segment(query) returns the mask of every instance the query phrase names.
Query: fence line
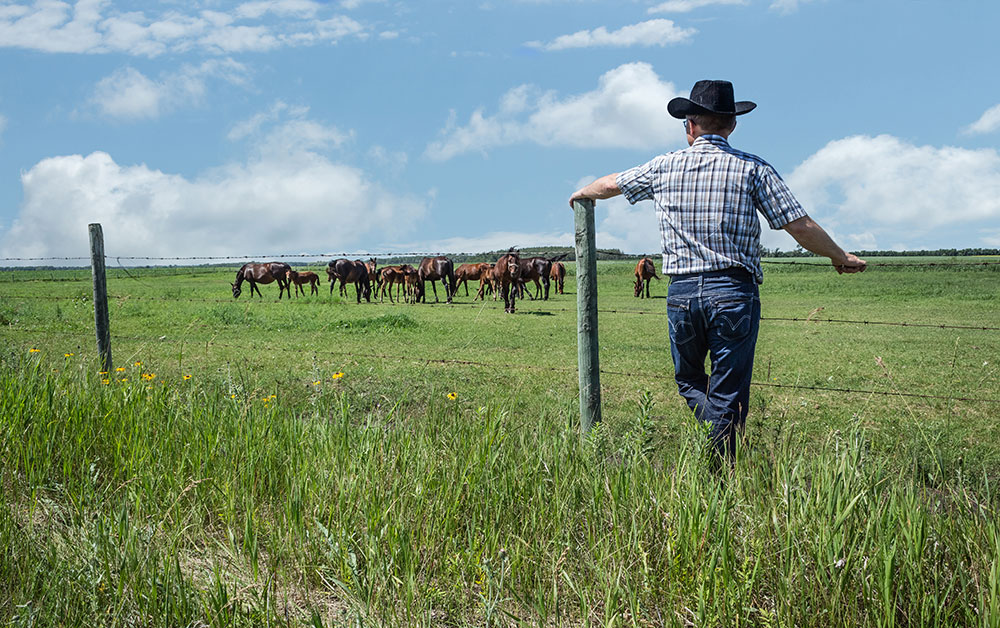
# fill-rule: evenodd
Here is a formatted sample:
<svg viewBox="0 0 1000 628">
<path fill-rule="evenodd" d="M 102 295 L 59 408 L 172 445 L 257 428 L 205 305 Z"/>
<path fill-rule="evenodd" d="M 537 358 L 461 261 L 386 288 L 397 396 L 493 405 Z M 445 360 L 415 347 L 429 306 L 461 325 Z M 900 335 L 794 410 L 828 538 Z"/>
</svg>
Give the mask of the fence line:
<svg viewBox="0 0 1000 628">
<path fill-rule="evenodd" d="M 988 331 L 1000 331 L 999 326 L 950 324 L 940 323 L 920 323 L 901 321 L 880 321 L 809 317 L 784 317 L 762 316 L 761 321 L 849 324 L 869 326 L 887 326 L 955 330 Z M 219 304 L 236 303 L 231 299 L 209 299 L 154 297 L 126 295 L 109 295 L 108 299 L 117 300 L 195 303 L 204 304 Z M 27 299 L 54 301 L 67 301 L 88 300 L 91 295 L 69 296 L 39 295 L 0 295 L 6 298 Z M 598 308 L 598 313 L 650 316 L 662 317 L 668 314 L 664 311 L 653 311 L 618 309 L 606 309 Z M 454 302 L 450 304 L 427 303 L 419 306 L 428 308 L 439 307 L 449 308 L 460 307 L 482 307 L 482 304 Z M 547 312 L 575 313 L 576 309 L 564 308 L 548 308 Z M 260 304 L 277 305 L 279 301 L 265 301 L 261 300 Z"/>
<path fill-rule="evenodd" d="M 427 364 L 436 364 L 501 369 L 523 369 L 570 374 L 579 373 L 576 368 L 493 362 L 447 358 L 434 358 L 373 353 L 363 353 L 344 351 L 320 350 L 255 345 L 256 349 L 263 351 L 344 357 L 402 361 Z M 750 386 L 854 395 L 901 397 L 932 400 L 992 404 L 1000 404 L 1000 398 L 935 395 L 920 393 L 803 385 L 753 381 Z M 156 338 L 112 335 L 112 340 L 142 343 L 185 343 L 195 346 L 217 347 L 242 350 L 247 346 L 206 340 Z M 639 373 L 602 369 L 600 374 L 623 377 L 646 382 L 650 380 L 674 382 L 674 377 L 645 372 Z M 29 330 L 18 332 L 54 335 L 87 335 L 89 331 Z"/>
<path fill-rule="evenodd" d="M 114 260 L 120 264 L 120 260 L 133 261 L 169 261 L 228 260 L 334 258 L 362 258 L 366 257 L 385 258 L 451 256 L 482 257 L 485 253 L 401 252 L 342 252 L 340 253 L 312 253 L 261 255 L 183 256 L 143 256 L 105 255 L 105 260 Z M 871 262 L 868 267 L 949 267 L 990 266 L 1000 265 L 1000 261 L 970 261 L 966 262 Z M 10 257 L 0 258 L 0 262 L 19 261 L 77 261 L 90 260 L 89 256 L 49 256 L 45 257 Z M 795 260 L 780 260 L 762 259 L 761 264 L 804 266 L 831 269 L 831 264 L 823 262 L 807 262 Z M 621 260 L 635 260 L 645 257 L 660 257 L 660 253 L 644 255 L 619 254 L 601 250 L 598 255 L 617 257 Z M 523 256 L 531 250 L 527 248 L 521 252 Z"/>
</svg>

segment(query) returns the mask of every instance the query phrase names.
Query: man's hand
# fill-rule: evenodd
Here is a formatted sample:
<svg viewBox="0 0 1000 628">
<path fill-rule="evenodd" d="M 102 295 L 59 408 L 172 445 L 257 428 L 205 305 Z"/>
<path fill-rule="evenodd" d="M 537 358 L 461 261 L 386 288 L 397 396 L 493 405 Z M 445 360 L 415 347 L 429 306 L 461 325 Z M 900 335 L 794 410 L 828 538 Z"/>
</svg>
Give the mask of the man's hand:
<svg viewBox="0 0 1000 628">
<path fill-rule="evenodd" d="M 867 266 L 867 262 L 850 253 L 846 253 L 844 260 L 841 260 L 839 264 L 835 261 L 832 262 L 834 266 L 839 274 L 847 274 L 863 272 Z"/>
</svg>

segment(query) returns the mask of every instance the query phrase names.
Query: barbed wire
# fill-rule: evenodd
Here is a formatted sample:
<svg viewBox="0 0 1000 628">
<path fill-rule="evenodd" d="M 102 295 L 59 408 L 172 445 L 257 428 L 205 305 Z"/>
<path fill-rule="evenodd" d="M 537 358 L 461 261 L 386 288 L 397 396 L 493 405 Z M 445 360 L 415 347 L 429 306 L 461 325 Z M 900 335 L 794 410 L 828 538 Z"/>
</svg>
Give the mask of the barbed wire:
<svg viewBox="0 0 1000 628">
<path fill-rule="evenodd" d="M 268 259 L 295 259 L 360 258 L 371 257 L 384 259 L 447 256 L 480 258 L 493 255 L 497 252 L 474 253 L 460 252 L 403 252 L 383 251 L 373 252 L 362 252 L 312 253 L 257 255 L 204 255 L 182 256 L 155 256 L 105 255 L 105 260 L 148 261 L 187 261 L 210 260 L 214 261 Z M 869 262 L 868 267 L 944 267 L 995 266 L 1000 265 L 1000 261 L 921 262 L 884 262 Z M 69 261 L 90 260 L 90 256 L 47 256 L 43 257 L 8 257 L 0 258 L 0 262 L 22 261 Z M 762 259 L 761 264 L 803 266 L 830 269 L 831 265 L 827 262 L 814 262 L 791 260 Z M 621 260 L 637 260 L 644 257 L 657 258 L 662 254 L 630 254 L 607 251 L 598 251 L 598 256 L 615 257 Z M 524 248 L 521 255 L 530 254 L 530 248 Z M 540 254 L 550 254 L 548 250 Z"/>
<path fill-rule="evenodd" d="M 354 358 L 403 361 L 428 364 L 437 364 L 500 369 L 523 369 L 571 374 L 579 373 L 577 368 L 479 361 L 450 358 L 434 358 L 360 352 L 306 349 L 305 352 L 315 356 L 321 355 Z M 1000 398 L 937 395 L 921 393 L 807 385 L 752 381 L 751 386 L 758 387 L 857 395 L 900 397 L 943 401 L 1000 404 Z M 649 373 L 639 373 L 602 369 L 599 374 L 624 377 L 641 381 L 655 380 L 674 382 L 674 377 Z M 167 342 L 175 343 L 184 342 L 201 345 L 202 340 L 135 337 L 112 335 L 112 340 L 148 343 Z M 296 348 L 255 345 L 255 349 L 266 351 L 293 353 L 300 356 L 304 351 Z M 207 340 L 205 346 L 243 350 L 245 346 Z M 57 335 L 78 335 L 86 332 L 50 330 L 18 330 L 24 332 L 34 331 Z"/>
<path fill-rule="evenodd" d="M 869 326 L 885 326 L 953 330 L 988 331 L 1000 331 L 1000 326 L 976 325 L 941 323 L 922 323 L 902 321 L 877 321 L 861 319 L 846 319 L 811 317 L 789 317 L 761 316 L 761 321 L 847 324 Z M 208 299 L 200 299 L 185 297 L 155 297 L 128 295 L 108 295 L 108 300 L 130 301 L 176 302 L 202 304 L 220 304 L 237 303 L 232 298 Z M 0 295 L 5 298 L 53 301 L 88 301 L 93 299 L 89 294 L 73 296 L 35 295 Z M 651 311 L 608 308 L 597 308 L 598 313 L 661 317 L 669 315 L 664 311 Z M 454 302 L 450 304 L 444 303 L 433 303 L 419 304 L 419 307 L 443 307 L 447 308 L 462 307 L 482 307 L 482 303 L 470 303 Z M 545 308 L 545 312 L 576 313 L 575 308 Z M 282 301 L 274 300 L 259 300 L 260 305 L 278 305 Z M 416 304 L 400 304 L 404 306 L 412 306 Z M 311 295 L 303 298 L 311 299 Z M 295 300 L 290 297 L 289 302 Z"/>
</svg>

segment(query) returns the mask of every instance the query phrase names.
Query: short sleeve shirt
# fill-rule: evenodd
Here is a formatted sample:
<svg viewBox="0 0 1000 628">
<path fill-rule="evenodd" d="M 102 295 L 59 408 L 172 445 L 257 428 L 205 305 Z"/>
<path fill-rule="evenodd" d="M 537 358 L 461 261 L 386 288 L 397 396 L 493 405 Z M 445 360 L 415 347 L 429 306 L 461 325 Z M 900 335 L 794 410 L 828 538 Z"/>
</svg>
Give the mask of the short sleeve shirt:
<svg viewBox="0 0 1000 628">
<path fill-rule="evenodd" d="M 807 214 L 773 167 L 757 156 L 732 148 L 722 136 L 702 135 L 688 148 L 659 156 L 648 162 L 620 173 L 615 181 L 630 204 L 643 200 L 653 200 L 659 222 L 663 255 L 663 274 L 672 275 L 741 268 L 753 274 L 758 284 L 763 282 L 759 248 L 761 228 L 757 213 L 762 214 L 772 229 L 778 229 Z"/>
</svg>

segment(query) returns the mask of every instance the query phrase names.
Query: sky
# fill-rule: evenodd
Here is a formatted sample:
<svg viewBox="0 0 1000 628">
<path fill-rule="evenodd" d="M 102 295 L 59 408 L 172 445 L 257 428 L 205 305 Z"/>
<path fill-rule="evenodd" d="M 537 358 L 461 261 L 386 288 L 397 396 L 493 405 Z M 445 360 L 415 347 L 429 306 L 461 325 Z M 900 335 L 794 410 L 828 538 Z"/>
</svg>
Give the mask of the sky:
<svg viewBox="0 0 1000 628">
<path fill-rule="evenodd" d="M 406 2 L 391 0 L 291 0 L 124 2 L 105 0 L 0 1 L 0 258 L 88 256 L 87 224 L 101 222 L 108 256 L 228 256 L 254 258 L 304 253 L 470 252 L 549 245 L 573 246 L 573 216 L 566 199 L 583 184 L 686 146 L 682 125 L 665 112 L 667 100 L 687 94 L 698 79 L 730 79 L 738 99 L 755 101 L 758 109 L 741 118 L 730 142 L 771 162 L 810 214 L 847 250 L 1000 247 L 1000 86 L 998 77 L 1000 4 L 992 0 L 489 0 Z M 639 254 L 661 250 L 652 203 L 629 204 L 620 197 L 597 202 L 597 246 Z M 795 241 L 763 223 L 763 245 L 791 250 Z"/>
</svg>

